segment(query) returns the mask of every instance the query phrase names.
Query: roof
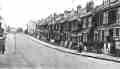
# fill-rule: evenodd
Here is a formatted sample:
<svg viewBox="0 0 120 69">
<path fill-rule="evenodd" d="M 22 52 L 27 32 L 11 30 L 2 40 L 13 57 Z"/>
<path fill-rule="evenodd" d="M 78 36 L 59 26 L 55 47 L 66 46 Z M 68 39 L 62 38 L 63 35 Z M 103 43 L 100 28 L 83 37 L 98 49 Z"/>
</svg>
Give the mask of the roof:
<svg viewBox="0 0 120 69">
<path fill-rule="evenodd" d="M 63 23 L 67 21 L 69 22 L 72 21 L 76 20 L 80 21 L 80 18 L 77 16 L 73 16 L 73 17 L 61 18 L 61 19 L 56 21 L 56 23 Z"/>
<path fill-rule="evenodd" d="M 47 25 L 49 23 L 47 21 L 43 20 L 38 24 L 41 25 Z"/>
<path fill-rule="evenodd" d="M 74 16 L 70 18 L 66 21 L 72 21 L 76 20 L 80 21 L 80 18 L 78 16 Z"/>
<path fill-rule="evenodd" d="M 106 10 L 112 8 L 120 6 L 120 1 L 118 0 L 114 2 L 109 4 L 102 4 L 95 8 L 96 13 L 97 12 Z"/>
<path fill-rule="evenodd" d="M 92 15 L 92 11 L 90 12 L 88 12 L 80 16 L 80 18 L 81 18 Z"/>
<path fill-rule="evenodd" d="M 62 23 L 66 21 L 66 18 L 62 17 L 61 17 L 55 21 L 57 22 L 55 23 Z"/>
</svg>

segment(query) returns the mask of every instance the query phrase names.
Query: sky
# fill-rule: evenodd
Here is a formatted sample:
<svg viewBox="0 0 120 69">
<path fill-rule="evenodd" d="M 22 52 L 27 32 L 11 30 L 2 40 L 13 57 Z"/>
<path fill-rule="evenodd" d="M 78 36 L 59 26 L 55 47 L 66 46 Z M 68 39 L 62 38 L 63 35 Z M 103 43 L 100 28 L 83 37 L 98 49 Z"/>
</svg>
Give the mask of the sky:
<svg viewBox="0 0 120 69">
<path fill-rule="evenodd" d="M 26 24 L 31 20 L 41 20 L 39 19 L 44 18 L 55 12 L 57 13 L 61 13 L 65 10 L 69 10 L 73 8 L 77 8 L 75 7 L 79 4 L 83 7 L 85 7 L 86 3 L 91 0 L 0 0 L 0 6 L 2 9 L 0 11 L 0 15 L 2 15 L 2 17 L 3 17 L 6 24 L 16 28 L 19 27 L 21 27 L 26 28 Z M 102 3 L 102 0 L 93 0 L 95 1 L 95 5 L 98 5 Z"/>
</svg>

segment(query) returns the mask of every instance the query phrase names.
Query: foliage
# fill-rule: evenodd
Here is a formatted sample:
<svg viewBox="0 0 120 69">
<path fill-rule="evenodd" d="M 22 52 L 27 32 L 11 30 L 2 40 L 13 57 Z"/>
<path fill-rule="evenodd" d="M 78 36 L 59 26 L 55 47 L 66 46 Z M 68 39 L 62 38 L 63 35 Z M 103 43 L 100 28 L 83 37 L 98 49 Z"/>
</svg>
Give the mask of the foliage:
<svg viewBox="0 0 120 69">
<path fill-rule="evenodd" d="M 23 32 L 23 29 L 21 28 L 17 28 L 17 32 Z"/>
<path fill-rule="evenodd" d="M 28 34 L 28 30 L 26 28 L 24 31 L 25 34 Z"/>
</svg>

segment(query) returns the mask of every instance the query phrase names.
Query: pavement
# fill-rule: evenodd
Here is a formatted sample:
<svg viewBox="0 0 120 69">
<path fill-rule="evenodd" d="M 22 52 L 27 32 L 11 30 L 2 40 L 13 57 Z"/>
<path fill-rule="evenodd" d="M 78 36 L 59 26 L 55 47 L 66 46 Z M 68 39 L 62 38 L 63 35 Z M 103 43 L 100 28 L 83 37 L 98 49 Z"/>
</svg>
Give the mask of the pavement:
<svg viewBox="0 0 120 69">
<path fill-rule="evenodd" d="M 33 39 L 32 40 L 37 42 L 40 43 L 44 44 L 46 46 L 60 51 L 70 53 L 72 54 L 84 56 L 94 58 L 102 60 L 110 61 L 120 63 L 120 57 L 115 57 L 104 54 L 99 54 L 87 52 L 83 51 L 82 53 L 78 52 L 80 51 L 68 49 L 64 47 L 62 47 L 58 45 L 57 46 L 50 43 L 44 42 L 46 41 L 39 40 L 31 36 L 27 35 L 26 35 L 29 39 Z"/>
</svg>

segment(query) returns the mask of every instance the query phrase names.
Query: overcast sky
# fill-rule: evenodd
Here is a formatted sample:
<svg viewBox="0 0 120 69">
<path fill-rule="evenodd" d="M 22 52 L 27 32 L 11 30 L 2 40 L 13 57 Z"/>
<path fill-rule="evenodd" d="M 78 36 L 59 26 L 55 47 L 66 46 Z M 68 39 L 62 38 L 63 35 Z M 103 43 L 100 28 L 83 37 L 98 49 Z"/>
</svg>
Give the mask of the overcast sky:
<svg viewBox="0 0 120 69">
<path fill-rule="evenodd" d="M 78 4 L 81 4 L 83 8 L 84 7 L 87 1 L 90 1 L 88 0 L 0 0 L 0 5 L 2 8 L 1 12 L 0 10 L 0 16 L 1 14 L 4 18 L 6 23 L 11 26 L 18 27 L 25 27 L 25 26 L 29 21 L 30 20 L 32 19 L 35 20 L 47 17 L 49 14 L 50 16 L 50 14 L 55 12 L 60 13 L 67 9 L 75 8 Z M 102 0 L 94 0 L 96 5 L 101 4 L 102 2 Z"/>
</svg>

